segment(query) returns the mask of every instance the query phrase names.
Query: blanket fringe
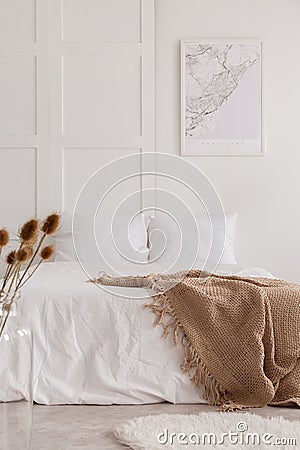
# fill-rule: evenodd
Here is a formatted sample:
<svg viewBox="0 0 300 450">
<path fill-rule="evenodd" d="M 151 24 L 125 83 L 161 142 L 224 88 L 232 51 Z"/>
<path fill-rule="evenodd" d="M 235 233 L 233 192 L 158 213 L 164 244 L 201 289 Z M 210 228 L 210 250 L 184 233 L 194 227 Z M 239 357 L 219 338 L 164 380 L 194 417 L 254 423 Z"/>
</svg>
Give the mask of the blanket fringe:
<svg viewBox="0 0 300 450">
<path fill-rule="evenodd" d="M 245 409 L 245 406 L 234 403 L 230 398 L 227 393 L 214 378 L 209 372 L 207 368 L 204 364 L 185 334 L 184 330 L 177 317 L 170 303 L 166 294 L 163 293 L 152 297 L 152 303 L 144 305 L 144 308 L 152 311 L 156 317 L 154 322 L 154 326 L 160 325 L 163 329 L 162 336 L 165 340 L 172 332 L 174 344 L 179 347 L 179 335 L 181 335 L 181 344 L 184 348 L 184 358 L 181 367 L 182 372 L 187 374 L 191 380 L 198 389 L 203 388 L 203 398 L 212 406 L 220 406 L 222 411 L 228 412 Z"/>
</svg>

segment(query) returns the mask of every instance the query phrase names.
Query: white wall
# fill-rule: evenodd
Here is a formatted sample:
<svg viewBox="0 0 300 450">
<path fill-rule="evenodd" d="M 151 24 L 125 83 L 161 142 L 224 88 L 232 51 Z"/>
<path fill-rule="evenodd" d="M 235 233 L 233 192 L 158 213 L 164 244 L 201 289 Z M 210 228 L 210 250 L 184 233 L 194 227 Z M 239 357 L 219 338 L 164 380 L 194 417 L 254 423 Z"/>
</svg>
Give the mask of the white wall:
<svg viewBox="0 0 300 450">
<path fill-rule="evenodd" d="M 137 151 L 154 150 L 153 99 L 154 41 L 152 8 L 155 0 L 0 0 L 0 193 L 0 223 L 16 223 L 35 213 L 44 214 L 53 208 L 71 208 L 82 184 L 93 171 L 111 159 Z M 300 162 L 299 142 L 300 66 L 299 0 L 160 0 L 156 0 L 156 151 L 180 155 L 180 39 L 188 38 L 258 38 L 263 40 L 263 82 L 265 157 L 191 157 L 186 159 L 198 165 L 209 177 L 221 195 L 225 209 L 239 213 L 237 251 L 240 264 L 265 267 L 280 277 L 300 281 L 300 211 L 298 201 L 300 186 L 299 168 Z M 116 126 L 110 127 L 114 108 L 106 109 L 106 104 L 117 105 L 119 120 Z M 107 60 L 113 61 L 114 71 L 107 70 Z"/>
<path fill-rule="evenodd" d="M 213 183 L 221 196 L 225 210 L 238 212 L 238 222 L 237 251 L 239 263 L 246 266 L 260 266 L 270 270 L 277 276 L 300 282 L 300 206 L 299 202 L 300 184 L 299 168 L 300 164 L 300 117 L 299 113 L 300 97 L 299 81 L 300 77 L 300 35 L 299 30 L 300 4 L 299 0 L 197 0 L 156 0 L 156 148 L 158 152 L 165 152 L 180 155 L 180 40 L 184 38 L 253 38 L 263 40 L 263 102 L 265 147 L 266 155 L 262 157 L 193 157 L 186 158 L 203 170 Z"/>
</svg>

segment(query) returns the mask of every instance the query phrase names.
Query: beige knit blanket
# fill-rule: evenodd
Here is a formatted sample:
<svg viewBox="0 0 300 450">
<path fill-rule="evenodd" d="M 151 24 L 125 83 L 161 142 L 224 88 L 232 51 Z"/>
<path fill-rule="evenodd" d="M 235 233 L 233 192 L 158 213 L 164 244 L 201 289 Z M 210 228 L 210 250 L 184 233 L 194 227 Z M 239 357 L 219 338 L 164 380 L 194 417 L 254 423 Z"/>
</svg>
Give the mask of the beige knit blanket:
<svg viewBox="0 0 300 450">
<path fill-rule="evenodd" d="M 110 277 L 105 275 L 93 281 L 107 285 L 143 287 L 150 290 L 153 300 L 151 304 L 146 305 L 156 316 L 155 325 L 163 326 L 165 338 L 171 331 L 176 345 L 181 342 L 185 349 L 185 356 L 181 367 L 184 372 L 188 373 L 197 387 L 203 387 L 205 399 L 214 405 L 220 405 L 226 410 L 248 407 L 261 407 L 269 404 L 273 405 L 300 406 L 300 286 L 286 281 L 270 279 L 212 275 L 196 270 L 169 275 L 150 275 L 146 277 Z"/>
</svg>

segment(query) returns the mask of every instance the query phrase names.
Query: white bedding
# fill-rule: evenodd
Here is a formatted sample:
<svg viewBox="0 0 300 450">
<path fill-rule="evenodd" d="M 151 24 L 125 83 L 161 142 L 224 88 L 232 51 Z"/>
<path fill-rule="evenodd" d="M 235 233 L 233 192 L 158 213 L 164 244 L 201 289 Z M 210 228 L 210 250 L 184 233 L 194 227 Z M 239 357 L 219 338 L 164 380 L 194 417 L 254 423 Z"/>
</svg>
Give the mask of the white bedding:
<svg viewBox="0 0 300 450">
<path fill-rule="evenodd" d="M 1 349 L 2 361 L 8 361 L 4 368 L 0 362 L 0 401 L 12 401 L 30 397 L 30 386 L 32 385 L 34 402 L 45 404 L 126 404 L 149 403 L 166 401 L 174 403 L 198 403 L 203 402 L 201 394 L 180 370 L 183 354 L 182 348 L 175 348 L 171 339 L 161 340 L 161 329 L 152 327 L 154 316 L 140 307 L 147 300 L 135 298 L 122 298 L 122 292 L 128 296 L 128 288 L 114 288 L 109 293 L 91 283 L 85 283 L 87 277 L 78 263 L 60 263 L 56 262 L 43 265 L 28 284 L 22 288 L 22 298 L 19 305 L 19 317 L 33 333 L 33 363 L 32 376 L 27 376 L 30 352 L 28 348 L 4 355 L 5 347 Z M 260 269 L 251 269 L 237 270 L 231 266 L 222 268 L 221 272 L 227 272 L 252 276 L 271 276 L 270 272 Z M 134 289 L 131 294 L 133 297 L 146 296 L 146 291 Z"/>
</svg>

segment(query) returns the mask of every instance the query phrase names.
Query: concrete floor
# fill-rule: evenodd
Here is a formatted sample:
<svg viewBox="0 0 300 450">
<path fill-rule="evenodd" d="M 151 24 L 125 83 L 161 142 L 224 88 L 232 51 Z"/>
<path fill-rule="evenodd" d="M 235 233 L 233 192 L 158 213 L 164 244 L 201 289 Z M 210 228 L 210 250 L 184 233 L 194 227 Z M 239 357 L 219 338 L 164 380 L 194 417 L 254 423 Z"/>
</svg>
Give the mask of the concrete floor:
<svg viewBox="0 0 300 450">
<path fill-rule="evenodd" d="M 112 431 L 115 425 L 128 419 L 143 415 L 168 413 L 187 414 L 196 414 L 200 412 L 216 410 L 206 405 L 172 405 L 167 403 L 147 405 L 121 406 L 116 405 L 108 406 L 81 405 L 59 406 L 53 406 L 31 405 L 25 402 L 0 403 L 0 450 L 44 450 L 95 449 L 112 450 L 125 448 L 113 440 Z M 300 420 L 300 409 L 294 409 L 267 407 L 260 409 L 254 409 L 249 412 L 263 416 L 282 416 L 290 420 Z"/>
</svg>

